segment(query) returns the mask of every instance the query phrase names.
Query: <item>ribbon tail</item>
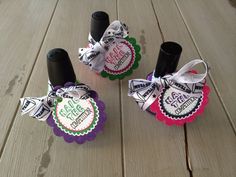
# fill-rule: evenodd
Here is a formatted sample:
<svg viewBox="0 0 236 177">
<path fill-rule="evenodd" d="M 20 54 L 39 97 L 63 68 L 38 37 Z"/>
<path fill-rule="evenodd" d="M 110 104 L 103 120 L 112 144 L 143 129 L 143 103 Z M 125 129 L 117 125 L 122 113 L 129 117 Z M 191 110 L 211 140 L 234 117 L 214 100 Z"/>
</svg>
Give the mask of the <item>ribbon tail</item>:
<svg viewBox="0 0 236 177">
<path fill-rule="evenodd" d="M 171 85 L 168 86 L 175 91 L 175 92 L 180 93 L 184 95 L 186 95 L 190 97 L 200 98 L 202 95 L 202 90 L 205 84 L 205 83 L 203 80 L 202 82 L 190 84 L 184 83 L 185 84 L 181 83 L 174 83 Z"/>
<path fill-rule="evenodd" d="M 52 112 L 51 107 L 47 104 L 43 103 L 38 105 L 37 106 L 37 107 L 29 113 L 29 116 L 33 117 L 39 120 L 40 121 L 44 121 L 50 116 Z"/>
<path fill-rule="evenodd" d="M 20 99 L 21 105 L 21 111 L 22 115 L 29 113 L 37 107 L 37 105 L 39 105 L 45 97 L 38 97 L 40 98 L 34 97 L 24 97 L 26 98 L 22 98 Z"/>
<path fill-rule="evenodd" d="M 21 105 L 21 114 L 23 115 L 28 113 L 29 115 L 30 116 L 37 119 L 41 121 L 45 121 L 48 118 L 52 111 L 51 112 L 51 107 L 47 102 L 47 96 L 39 98 L 32 97 L 28 97 L 22 98 L 20 99 Z"/>
<path fill-rule="evenodd" d="M 48 78 L 48 89 L 47 94 L 48 94 L 53 90 L 53 86 Z"/>
<path fill-rule="evenodd" d="M 121 22 L 122 21 L 115 20 L 117 21 L 113 21 L 108 27 L 104 33 L 104 34 L 102 38 L 107 37 L 122 38 L 124 38 L 128 36 L 128 28 L 126 24 Z"/>
<path fill-rule="evenodd" d="M 206 77 L 209 69 L 208 66 L 208 64 L 204 61 L 200 59 L 195 59 L 186 64 L 177 72 L 172 75 L 169 79 L 175 81 L 173 82 L 183 83 L 187 83 L 191 84 L 196 83 L 203 81 Z M 194 74 L 190 72 L 193 68 L 195 66 L 199 64 L 203 64 L 204 68 L 204 73 L 198 74 Z"/>
<path fill-rule="evenodd" d="M 79 57 L 80 61 L 86 65 L 89 65 L 90 69 L 98 73 L 99 73 L 104 69 L 105 63 L 105 58 L 104 54 L 105 50 L 101 47 L 100 43 L 97 42 L 93 47 L 89 48 L 79 48 Z"/>
<path fill-rule="evenodd" d="M 159 85 L 150 81 L 142 79 L 135 79 L 129 81 L 129 89 L 128 96 L 130 96 L 134 98 L 136 102 L 142 110 L 145 110 L 157 99 L 161 92 Z"/>
<path fill-rule="evenodd" d="M 87 45 L 90 47 L 94 46 L 96 42 L 91 35 L 91 33 L 89 33 L 88 40 L 89 44 Z"/>
<path fill-rule="evenodd" d="M 78 50 L 79 56 L 78 57 L 80 61 L 87 65 L 89 61 L 88 62 L 88 57 L 87 56 L 89 52 L 91 49 L 92 48 L 79 48 Z"/>
</svg>

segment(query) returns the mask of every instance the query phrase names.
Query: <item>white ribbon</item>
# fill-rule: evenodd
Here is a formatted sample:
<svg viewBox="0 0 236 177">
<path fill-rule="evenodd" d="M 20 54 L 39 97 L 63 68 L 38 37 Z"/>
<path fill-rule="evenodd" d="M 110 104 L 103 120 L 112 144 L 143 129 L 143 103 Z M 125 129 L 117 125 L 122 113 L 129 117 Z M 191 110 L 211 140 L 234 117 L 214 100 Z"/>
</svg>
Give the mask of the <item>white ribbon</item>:
<svg viewBox="0 0 236 177">
<path fill-rule="evenodd" d="M 88 40 L 89 44 L 88 43 L 88 47 L 93 47 L 96 43 L 96 42 L 93 38 L 89 32 Z"/>
<path fill-rule="evenodd" d="M 89 98 L 89 92 L 90 88 L 87 85 L 83 84 L 79 84 L 75 86 L 69 86 L 71 87 L 57 89 L 57 91 L 51 90 L 50 90 L 46 96 L 40 97 L 28 97 L 22 98 L 20 99 L 21 105 L 21 111 L 22 115 L 29 113 L 29 116 L 33 117 L 41 121 L 45 121 L 48 118 L 52 111 L 54 105 L 55 99 L 62 98 L 80 99 L 85 99 Z"/>
<path fill-rule="evenodd" d="M 105 64 L 105 53 L 108 51 L 109 47 L 115 43 L 117 43 L 123 39 L 128 36 L 128 27 L 123 23 L 119 21 L 113 21 L 108 27 L 104 33 L 100 41 L 98 42 L 97 42 L 93 39 L 91 35 L 89 35 L 89 47 L 87 48 L 79 48 L 79 57 L 80 61 L 87 65 L 89 65 L 90 69 L 91 69 L 97 72 L 101 72 L 104 68 Z"/>
<path fill-rule="evenodd" d="M 207 75 L 208 71 L 208 67 L 207 63 L 202 60 L 198 59 L 194 59 L 196 60 L 191 61 L 183 66 L 178 72 L 171 74 L 166 75 L 162 77 L 155 78 L 153 74 L 151 81 L 143 79 L 137 79 L 129 80 L 129 89 L 128 96 L 129 96 L 133 97 L 138 104 L 142 110 L 146 110 L 158 97 L 163 89 L 167 87 L 170 87 L 175 90 L 184 94 L 188 95 L 192 97 L 200 97 L 202 92 L 203 87 L 205 83 L 205 78 Z M 204 63 L 205 72 L 201 74 L 196 74 L 189 72 L 192 70 L 195 65 L 200 64 L 200 63 Z"/>
</svg>

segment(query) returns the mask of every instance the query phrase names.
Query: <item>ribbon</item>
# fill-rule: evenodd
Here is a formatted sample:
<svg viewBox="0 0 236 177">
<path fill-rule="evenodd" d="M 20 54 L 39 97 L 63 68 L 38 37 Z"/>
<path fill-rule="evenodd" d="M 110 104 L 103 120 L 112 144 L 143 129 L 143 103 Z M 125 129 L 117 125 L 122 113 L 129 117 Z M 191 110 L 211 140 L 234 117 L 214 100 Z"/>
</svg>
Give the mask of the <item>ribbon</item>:
<svg viewBox="0 0 236 177">
<path fill-rule="evenodd" d="M 52 112 L 54 105 L 55 100 L 59 98 L 69 98 L 77 100 L 78 99 L 85 99 L 89 98 L 89 93 L 90 89 L 87 85 L 83 84 L 79 84 L 75 86 L 63 87 L 56 90 L 50 90 L 46 96 L 40 97 L 28 97 L 22 98 L 20 99 L 21 105 L 21 114 L 23 115 L 29 113 L 29 116 L 33 117 L 41 121 L 45 121 L 49 116 Z"/>
<path fill-rule="evenodd" d="M 158 97 L 161 93 L 162 90 L 169 87 L 179 92 L 190 96 L 191 97 L 197 97 L 197 98 L 201 97 L 202 93 L 203 86 L 205 85 L 205 78 L 207 75 L 209 68 L 207 64 L 207 63 L 200 59 L 195 59 L 184 65 L 178 72 L 166 75 L 162 77 L 155 78 L 153 74 L 151 81 L 143 79 L 137 79 L 129 80 L 129 87 L 128 96 L 129 96 L 133 97 L 142 110 L 146 110 Z M 204 64 L 205 72 L 201 74 L 195 74 L 191 72 L 194 66 L 202 63 Z"/>
<path fill-rule="evenodd" d="M 120 42 L 123 39 L 128 36 L 128 27 L 123 23 L 119 21 L 114 21 L 109 25 L 99 42 L 97 42 L 93 39 L 91 35 L 89 33 L 89 47 L 87 48 L 79 48 L 79 57 L 80 61 L 87 65 L 89 65 L 90 69 L 100 73 L 104 68 L 105 64 L 105 53 L 109 50 L 110 46 Z"/>
</svg>

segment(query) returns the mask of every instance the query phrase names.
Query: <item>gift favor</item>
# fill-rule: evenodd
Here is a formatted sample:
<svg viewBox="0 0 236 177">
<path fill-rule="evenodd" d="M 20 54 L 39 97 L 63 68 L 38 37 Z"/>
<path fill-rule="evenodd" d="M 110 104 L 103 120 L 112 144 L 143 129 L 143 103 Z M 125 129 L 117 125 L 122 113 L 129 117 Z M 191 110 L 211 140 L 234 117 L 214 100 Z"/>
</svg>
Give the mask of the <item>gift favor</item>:
<svg viewBox="0 0 236 177">
<path fill-rule="evenodd" d="M 109 21 L 109 17 L 107 13 L 101 11 L 97 11 L 92 14 L 90 31 L 88 39 L 89 43 L 87 48 L 79 48 L 79 58 L 81 62 L 88 66 L 92 70 L 99 74 L 103 77 L 107 77 L 111 80 L 118 79 L 123 79 L 124 77 L 132 74 L 133 70 L 138 68 L 139 62 L 141 59 L 140 51 L 140 47 L 137 43 L 135 38 L 128 36 L 128 28 L 125 24 L 118 20 L 114 21 L 110 24 Z"/>
<path fill-rule="evenodd" d="M 182 51 L 182 47 L 178 44 L 174 42 L 164 42 L 161 46 L 157 63 L 155 70 L 147 76 L 147 80 L 145 79 L 134 79 L 129 81 L 129 91 L 128 95 L 134 98 L 137 103 L 142 110 L 146 110 L 150 112 L 155 115 L 156 119 L 160 120 L 168 125 L 183 125 L 184 123 L 191 122 L 199 115 L 203 112 L 205 107 L 208 102 L 208 95 L 210 90 L 206 83 L 206 78 L 208 71 L 208 67 L 207 63 L 200 59 L 195 59 L 184 65 L 179 71 L 175 72 Z M 204 68 L 204 73 L 199 74 L 195 69 L 194 71 L 193 67 L 200 64 L 203 64 Z"/>
<path fill-rule="evenodd" d="M 69 57 L 67 53 L 64 49 L 52 49 L 47 55 L 47 63 L 49 79 L 49 89 L 47 95 L 40 97 L 30 97 L 20 98 L 22 115 L 28 113 L 30 116 L 40 121 L 46 121 L 48 125 L 52 128 L 55 135 L 63 137 L 65 141 L 69 143 L 73 142 L 82 143 L 93 140 L 96 136 L 96 134 L 102 130 L 106 119 L 105 108 L 104 103 L 100 100 L 96 91 L 90 89 L 90 87 L 82 83 L 77 82 L 75 74 Z"/>
</svg>

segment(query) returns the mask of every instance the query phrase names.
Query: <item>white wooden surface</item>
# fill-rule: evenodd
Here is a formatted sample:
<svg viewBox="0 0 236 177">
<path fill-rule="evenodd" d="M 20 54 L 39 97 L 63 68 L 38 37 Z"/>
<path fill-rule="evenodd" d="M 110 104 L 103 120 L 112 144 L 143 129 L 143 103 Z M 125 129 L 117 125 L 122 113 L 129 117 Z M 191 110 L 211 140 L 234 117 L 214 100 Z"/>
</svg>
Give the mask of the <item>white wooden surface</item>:
<svg viewBox="0 0 236 177">
<path fill-rule="evenodd" d="M 158 176 L 165 177 L 173 176 L 208 177 L 232 177 L 236 176 L 236 165 L 235 112 L 235 76 L 236 38 L 236 12 L 232 2 L 220 0 L 199 1 L 189 0 L 145 0 L 101 0 L 97 1 L 89 0 L 31 0 L 1 0 L 0 5 L 0 76 L 1 80 L 0 89 L 0 131 L 0 176 L 15 177 L 72 177 L 76 176 L 87 177 L 154 177 Z M 81 145 L 65 143 L 61 138 L 55 137 L 47 125 L 25 116 L 21 117 L 18 107 L 18 99 L 22 96 L 41 96 L 45 94 L 47 88 L 46 55 L 49 50 L 58 47 L 65 48 L 69 53 L 78 79 L 98 91 L 101 98 L 106 104 L 106 110 L 108 118 L 104 132 L 99 134 L 94 141 Z M 141 111 L 131 98 L 127 97 L 127 80 L 133 78 L 145 78 L 147 74 L 153 70 L 158 54 L 159 46 L 164 41 L 171 40 L 176 41 L 184 47 L 180 62 L 179 67 L 194 58 L 203 58 L 210 63 L 212 69 L 208 83 L 211 88 L 210 101 L 203 115 L 194 122 L 183 127 L 169 127 L 155 120 L 153 116 Z M 127 23 L 130 30 L 130 35 L 135 37 L 142 47 L 142 58 L 139 69 L 135 71 L 133 75 L 121 81 L 109 81 L 94 74 L 77 60 L 77 48 L 86 45 L 90 22 L 90 14 L 97 10 L 103 10 L 108 12 L 111 20 L 119 19 Z"/>
<path fill-rule="evenodd" d="M 47 30 L 53 12 L 56 4 L 56 0 L 44 1 L 36 0 L 32 1 L 28 0 L 23 0 L 19 1 L 13 0 L 1 0 L 0 3 L 0 76 L 1 83 L 0 88 L 0 115 L 1 119 L 0 128 L 1 131 L 0 136 L 0 149 L 2 149 L 16 115 L 17 106 L 19 102 L 19 97 L 21 97 L 25 89 L 26 84 L 30 75 Z"/>
</svg>

